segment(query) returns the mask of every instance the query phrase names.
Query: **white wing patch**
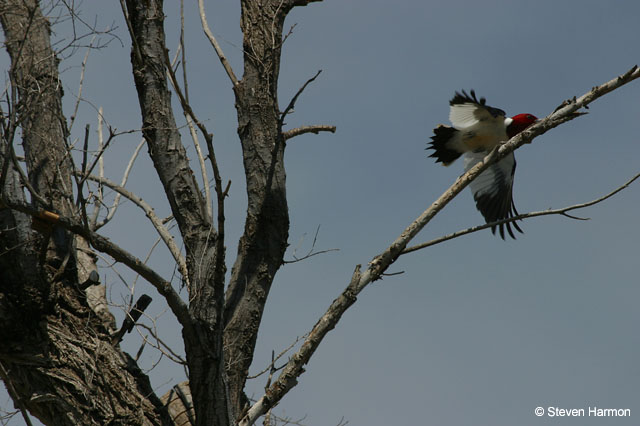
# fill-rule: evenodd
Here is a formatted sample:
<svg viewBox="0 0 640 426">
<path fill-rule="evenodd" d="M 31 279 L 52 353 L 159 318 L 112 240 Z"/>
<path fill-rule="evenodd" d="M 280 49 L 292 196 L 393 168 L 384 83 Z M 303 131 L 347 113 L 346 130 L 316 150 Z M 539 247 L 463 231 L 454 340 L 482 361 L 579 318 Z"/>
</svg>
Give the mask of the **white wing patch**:
<svg viewBox="0 0 640 426">
<path fill-rule="evenodd" d="M 470 103 L 455 104 L 450 107 L 449 119 L 455 129 L 465 129 L 484 122 L 486 126 L 493 126 L 504 127 L 505 117 L 504 112 L 495 108 L 491 108 L 494 114 L 485 106 L 469 102 Z"/>
<path fill-rule="evenodd" d="M 469 103 L 460 104 L 452 105 L 450 109 L 449 119 L 455 129 L 463 129 L 474 125 L 478 123 L 479 119 L 476 117 L 476 113 L 479 107 L 477 104 Z"/>
</svg>

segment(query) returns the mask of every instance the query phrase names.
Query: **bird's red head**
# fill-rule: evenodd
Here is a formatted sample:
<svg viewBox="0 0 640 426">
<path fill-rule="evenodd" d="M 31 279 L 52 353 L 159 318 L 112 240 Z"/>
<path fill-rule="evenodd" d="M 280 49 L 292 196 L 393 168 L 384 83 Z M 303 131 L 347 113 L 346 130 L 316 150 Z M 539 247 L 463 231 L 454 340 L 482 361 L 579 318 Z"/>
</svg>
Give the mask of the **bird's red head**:
<svg viewBox="0 0 640 426">
<path fill-rule="evenodd" d="M 510 122 L 507 127 L 507 134 L 509 138 L 511 138 L 518 134 L 537 121 L 538 121 L 537 117 L 536 117 L 531 114 L 519 114 L 512 117 Z"/>
</svg>

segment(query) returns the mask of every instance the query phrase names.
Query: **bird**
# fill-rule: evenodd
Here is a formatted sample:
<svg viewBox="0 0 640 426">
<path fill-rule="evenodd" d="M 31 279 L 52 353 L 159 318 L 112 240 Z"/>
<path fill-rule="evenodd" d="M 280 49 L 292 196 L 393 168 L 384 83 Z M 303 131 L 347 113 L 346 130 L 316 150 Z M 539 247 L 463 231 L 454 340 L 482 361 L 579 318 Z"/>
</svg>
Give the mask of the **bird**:
<svg viewBox="0 0 640 426">
<path fill-rule="evenodd" d="M 481 161 L 492 149 L 508 140 L 539 120 L 530 113 L 519 114 L 508 118 L 504 110 L 487 105 L 485 97 L 478 99 L 473 89 L 468 93 L 463 90 L 454 94 L 450 102 L 449 120 L 453 126 L 439 124 L 435 129 L 427 148 L 434 151 L 429 157 L 435 158 L 436 162 L 448 166 L 463 155 L 465 172 Z M 516 162 L 513 152 L 482 172 L 470 185 L 476 206 L 487 223 L 510 218 L 519 215 L 513 200 L 512 193 Z M 495 235 L 497 228 L 502 239 L 505 240 L 505 229 L 511 238 L 515 239 L 512 227 L 519 232 L 524 233 L 516 222 L 491 226 L 491 231 Z"/>
</svg>

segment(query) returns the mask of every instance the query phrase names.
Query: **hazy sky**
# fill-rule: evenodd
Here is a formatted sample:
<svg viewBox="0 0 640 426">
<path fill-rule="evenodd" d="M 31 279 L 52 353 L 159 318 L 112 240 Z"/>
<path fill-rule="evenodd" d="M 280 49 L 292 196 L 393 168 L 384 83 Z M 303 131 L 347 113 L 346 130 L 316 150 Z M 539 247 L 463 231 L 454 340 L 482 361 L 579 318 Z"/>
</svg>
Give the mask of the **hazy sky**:
<svg viewBox="0 0 640 426">
<path fill-rule="evenodd" d="M 543 118 L 564 100 L 579 95 L 640 63 L 637 37 L 640 5 L 637 1 L 434 1 L 326 0 L 292 12 L 285 27 L 297 24 L 284 46 L 280 82 L 280 104 L 283 109 L 298 88 L 320 68 L 324 72 L 301 96 L 287 127 L 311 124 L 336 124 L 337 134 L 306 135 L 289 140 L 286 155 L 291 226 L 288 260 L 309 250 L 315 229 L 320 226 L 316 249 L 340 249 L 283 267 L 278 274 L 266 309 L 252 373 L 262 370 L 271 358 L 308 330 L 348 283 L 355 264 L 366 265 L 462 173 L 461 161 L 447 168 L 435 164 L 424 149 L 434 126 L 448 121 L 449 101 L 455 90 L 471 89 L 511 115 L 526 112 Z M 315 354 L 296 388 L 278 405 L 277 414 L 303 420 L 308 426 L 332 426 L 344 418 L 352 425 L 613 425 L 636 425 L 640 416 L 639 251 L 640 181 L 609 201 L 575 214 L 592 218 L 585 222 L 550 216 L 522 222 L 524 233 L 515 241 L 502 241 L 487 230 L 402 257 L 388 272 L 405 272 L 370 285 Z M 515 204 L 521 213 L 589 201 L 615 188 L 640 171 L 640 83 L 635 82 L 593 103 L 587 115 L 553 130 L 516 152 Z M 223 178 L 232 180 L 227 216 L 229 270 L 242 232 L 246 197 L 231 85 L 201 31 L 194 4 L 187 2 L 187 64 L 193 108 L 213 132 Z M 96 108 L 101 105 L 110 124 L 121 131 L 142 126 L 129 63 L 130 43 L 116 2 L 87 2 L 79 8 L 90 22 L 97 12 L 101 29 L 115 22 L 120 40 L 90 54 L 81 108 L 72 136 L 81 137 L 86 122 L 96 129 Z M 157 237 L 142 213 L 128 203 L 102 232 L 125 248 L 143 258 Z M 207 1 L 209 23 L 239 76 L 242 64 L 238 0 Z M 416 243 L 484 222 L 467 189 L 417 237 Z M 151 202 L 162 217 L 170 211 L 144 149 L 127 187 Z M 139 279 L 135 295 L 146 292 L 154 298 L 148 314 L 157 316 L 162 338 L 180 351 L 180 330 L 154 288 Z M 586 409 L 590 407 L 631 409 L 631 417 L 566 419 L 534 415 L 537 406 Z M 116 139 L 107 156 L 106 174 L 117 181 L 141 136 L 139 132 Z M 182 368 L 165 360 L 150 373 L 159 395 L 184 378 Z M 67 114 L 71 115 L 83 50 L 63 63 Z M 128 290 L 111 269 L 100 270 L 114 305 L 127 302 Z M 166 1 L 168 42 L 173 53 L 177 43 L 177 1 Z M 168 279 L 173 273 L 167 250 L 158 247 L 149 263 Z M 255 399 L 262 395 L 266 376 L 250 381 L 246 392 Z M 135 354 L 141 339 L 134 334 L 125 337 L 124 348 Z M 141 364 L 149 369 L 159 356 L 146 347 Z M 123 265 L 116 267 L 130 285 L 134 278 Z M 7 55 L 2 53 L 0 66 L 7 70 Z M 184 139 L 191 157 L 195 157 L 189 139 Z M 5 392 L 0 403 L 10 409 Z"/>
</svg>

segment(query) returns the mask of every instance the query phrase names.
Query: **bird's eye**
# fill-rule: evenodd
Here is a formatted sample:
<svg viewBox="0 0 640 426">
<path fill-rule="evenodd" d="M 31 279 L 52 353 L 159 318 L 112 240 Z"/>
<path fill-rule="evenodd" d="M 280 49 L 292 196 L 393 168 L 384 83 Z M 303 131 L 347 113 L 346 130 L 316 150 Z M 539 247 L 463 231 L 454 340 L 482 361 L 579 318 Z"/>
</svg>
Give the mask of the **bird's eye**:
<svg viewBox="0 0 640 426">
<path fill-rule="evenodd" d="M 532 120 L 535 118 L 531 115 L 529 113 L 527 116 L 527 119 Z"/>
</svg>

